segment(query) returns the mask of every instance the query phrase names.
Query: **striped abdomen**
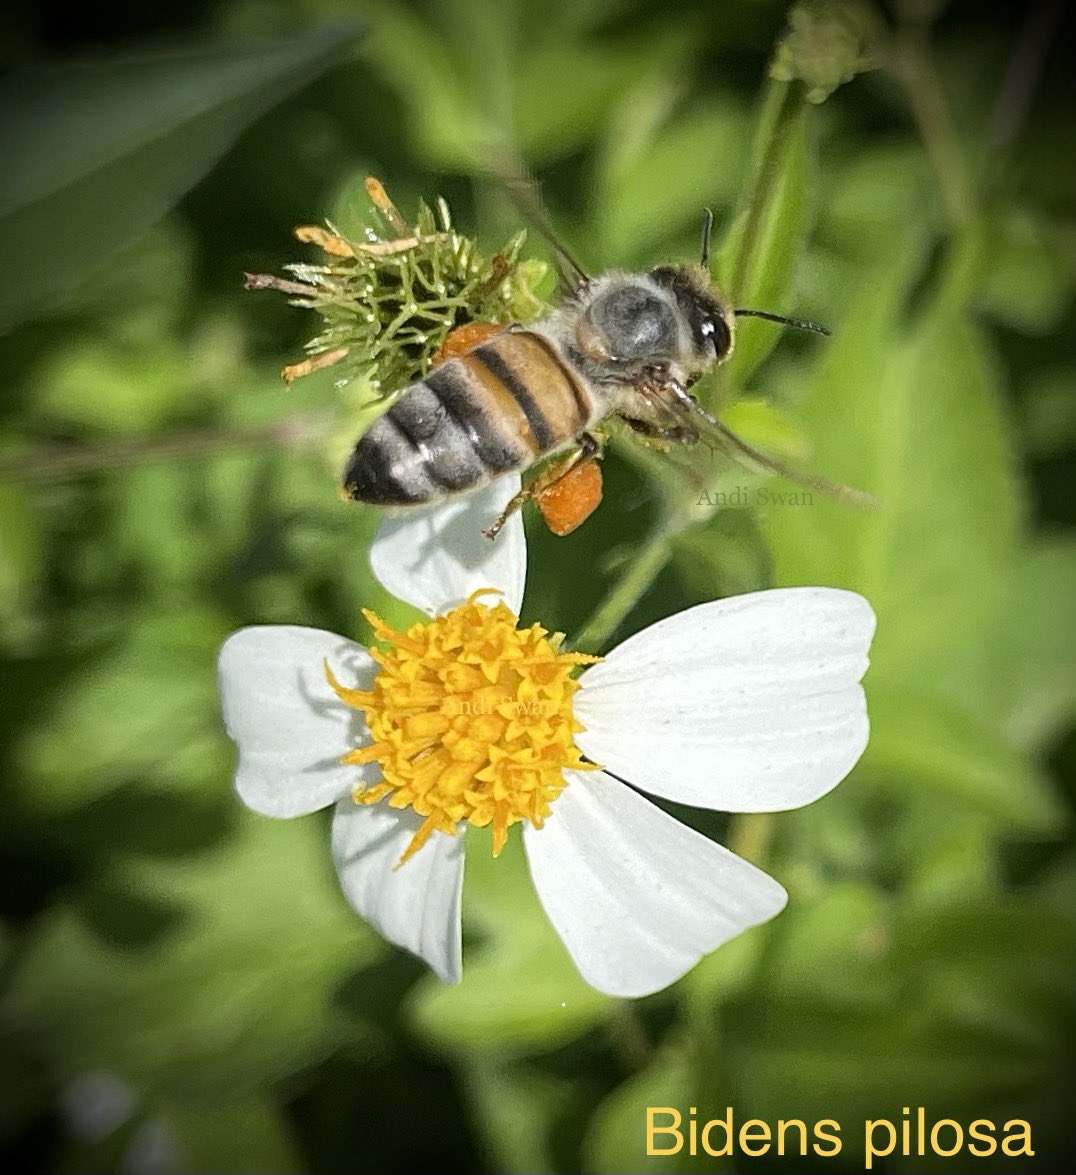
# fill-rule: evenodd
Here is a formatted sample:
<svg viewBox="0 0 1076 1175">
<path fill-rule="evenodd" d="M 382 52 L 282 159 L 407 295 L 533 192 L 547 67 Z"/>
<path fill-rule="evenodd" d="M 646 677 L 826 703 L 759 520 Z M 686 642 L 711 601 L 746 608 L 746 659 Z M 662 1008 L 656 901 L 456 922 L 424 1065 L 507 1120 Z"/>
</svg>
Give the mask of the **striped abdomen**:
<svg viewBox="0 0 1076 1175">
<path fill-rule="evenodd" d="M 507 472 L 522 470 L 544 456 L 566 446 L 586 428 L 595 412 L 593 402 L 578 376 L 570 370 L 547 339 L 532 331 L 513 329 L 500 333 L 461 357 L 444 362 L 403 392 L 390 410 L 376 420 L 358 442 L 345 470 L 344 489 L 349 498 L 377 505 L 410 505 L 428 502 L 473 488 Z"/>
</svg>

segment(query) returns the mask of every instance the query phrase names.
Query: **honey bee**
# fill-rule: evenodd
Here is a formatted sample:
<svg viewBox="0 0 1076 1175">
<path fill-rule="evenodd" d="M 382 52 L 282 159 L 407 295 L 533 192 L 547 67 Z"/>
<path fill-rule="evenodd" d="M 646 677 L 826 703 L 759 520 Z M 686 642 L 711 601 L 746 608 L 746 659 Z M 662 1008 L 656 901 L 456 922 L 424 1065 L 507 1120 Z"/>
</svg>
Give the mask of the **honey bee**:
<svg viewBox="0 0 1076 1175">
<path fill-rule="evenodd" d="M 409 385 L 359 439 L 346 465 L 343 488 L 347 498 L 382 507 L 416 507 L 472 491 L 508 473 L 523 473 L 552 458 L 535 480 L 517 495 L 487 533 L 493 538 L 510 512 L 532 498 L 556 512 L 561 534 L 575 528 L 600 501 L 600 475 L 577 476 L 601 451 L 602 423 L 617 418 L 647 441 L 662 447 L 704 440 L 747 462 L 846 497 L 857 492 L 789 469 L 748 445 L 707 412 L 688 389 L 732 354 L 736 318 L 749 315 L 821 333 L 829 333 L 815 323 L 750 309 L 733 309 L 712 282 L 707 267 L 713 215 L 704 215 L 701 258 L 697 264 L 661 265 L 642 273 L 610 272 L 591 278 L 553 236 L 534 207 L 524 209 L 553 243 L 567 297 L 547 318 L 534 324 L 477 329 L 480 323 L 462 328 L 458 341 L 451 336 L 441 360 L 420 380 Z M 551 493 L 563 478 L 563 493 Z"/>
</svg>

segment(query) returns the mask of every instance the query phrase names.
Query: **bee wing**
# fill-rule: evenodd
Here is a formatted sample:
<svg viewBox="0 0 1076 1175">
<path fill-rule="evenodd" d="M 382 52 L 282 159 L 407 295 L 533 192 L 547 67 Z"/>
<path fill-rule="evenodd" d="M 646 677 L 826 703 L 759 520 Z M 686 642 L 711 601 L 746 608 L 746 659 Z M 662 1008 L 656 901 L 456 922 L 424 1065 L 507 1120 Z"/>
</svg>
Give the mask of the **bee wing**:
<svg viewBox="0 0 1076 1175">
<path fill-rule="evenodd" d="M 553 249 L 563 294 L 572 295 L 589 282 L 590 277 L 557 235 L 545 210 L 538 181 L 530 174 L 522 160 L 508 149 L 489 149 L 485 155 L 490 176 L 508 194 L 524 219 L 530 223 Z"/>
<path fill-rule="evenodd" d="M 730 456 L 750 468 L 775 474 L 795 483 L 834 498 L 871 508 L 879 508 L 882 504 L 875 496 L 845 484 L 792 468 L 781 461 L 755 448 L 718 420 L 682 388 L 675 387 L 671 397 L 665 400 L 675 416 L 684 422 L 700 439 Z"/>
</svg>

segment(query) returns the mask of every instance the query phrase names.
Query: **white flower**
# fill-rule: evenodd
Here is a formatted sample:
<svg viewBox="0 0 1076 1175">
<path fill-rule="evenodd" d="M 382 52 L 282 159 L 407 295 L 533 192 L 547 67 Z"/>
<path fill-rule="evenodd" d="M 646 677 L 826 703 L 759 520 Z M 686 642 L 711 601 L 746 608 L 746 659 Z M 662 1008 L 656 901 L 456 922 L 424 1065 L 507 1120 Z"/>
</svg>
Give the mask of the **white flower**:
<svg viewBox="0 0 1076 1175">
<path fill-rule="evenodd" d="M 384 648 L 372 654 L 342 636 L 303 627 L 253 627 L 232 635 L 219 656 L 225 726 L 240 750 L 235 786 L 246 805 L 268 816 L 293 818 L 335 803 L 331 845 L 347 900 L 386 938 L 423 958 L 446 983 L 461 978 L 461 898 L 466 823 L 492 826 L 495 851 L 518 821 L 539 899 L 586 981 L 603 992 L 628 998 L 652 993 L 677 980 L 705 954 L 781 911 L 788 895 L 773 878 L 667 814 L 634 788 L 687 804 L 737 813 L 793 809 L 823 796 L 849 772 L 867 746 L 868 724 L 861 681 L 875 622 L 869 604 L 853 592 L 811 587 L 774 590 L 698 605 L 638 632 L 576 678 L 575 666 L 593 659 L 560 652 L 559 638 L 538 627 L 517 629 L 527 553 L 518 513 L 492 544 L 481 533 L 516 487 L 510 478 L 471 498 L 383 523 L 369 555 L 376 574 L 389 591 L 435 618 L 400 635 L 371 616 Z"/>
</svg>

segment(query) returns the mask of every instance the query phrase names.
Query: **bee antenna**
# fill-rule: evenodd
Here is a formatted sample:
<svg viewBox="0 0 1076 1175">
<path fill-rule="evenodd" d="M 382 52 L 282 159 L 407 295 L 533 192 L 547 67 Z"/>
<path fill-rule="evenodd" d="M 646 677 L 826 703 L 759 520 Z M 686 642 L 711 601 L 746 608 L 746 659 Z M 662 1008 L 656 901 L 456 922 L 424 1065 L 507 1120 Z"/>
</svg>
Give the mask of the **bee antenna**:
<svg viewBox="0 0 1076 1175">
<path fill-rule="evenodd" d="M 741 309 L 734 309 L 734 315 L 755 317 L 824 335 L 829 336 L 831 332 L 824 326 L 813 321 L 784 316 L 773 313 L 755 309 Z"/>
<path fill-rule="evenodd" d="M 704 208 L 701 232 L 701 245 L 700 266 L 704 269 L 708 268 L 710 253 L 711 237 L 714 217 L 711 208 Z"/>
</svg>

